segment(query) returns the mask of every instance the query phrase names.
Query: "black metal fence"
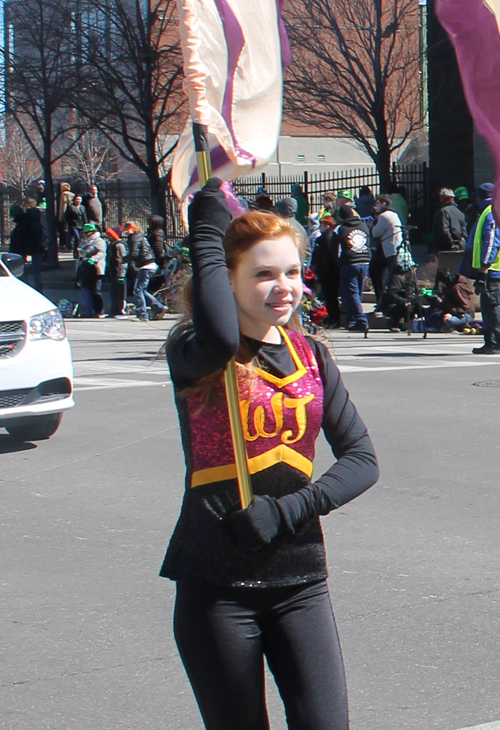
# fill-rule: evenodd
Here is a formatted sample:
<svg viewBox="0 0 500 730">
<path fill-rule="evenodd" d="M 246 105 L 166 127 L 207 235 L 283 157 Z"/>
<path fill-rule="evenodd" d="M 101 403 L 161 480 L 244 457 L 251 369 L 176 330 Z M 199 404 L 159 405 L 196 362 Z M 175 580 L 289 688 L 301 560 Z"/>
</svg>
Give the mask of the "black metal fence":
<svg viewBox="0 0 500 730">
<path fill-rule="evenodd" d="M 236 193 L 250 202 L 254 201 L 260 187 L 264 187 L 274 202 L 290 195 L 294 184 L 300 184 L 308 197 L 312 213 L 320 209 L 323 193 L 329 191 L 335 192 L 341 189 L 348 189 L 356 197 L 360 187 L 367 185 L 376 196 L 380 191 L 378 174 L 374 168 L 360 168 L 327 173 L 294 175 L 278 177 L 264 174 L 237 179 L 233 182 Z M 106 201 L 107 209 L 105 224 L 112 227 L 130 220 L 136 220 L 145 230 L 150 212 L 149 186 L 147 180 L 128 182 L 117 180 L 100 184 L 100 191 Z M 420 165 L 403 166 L 392 165 L 392 181 L 401 188 L 408 203 L 412 223 L 425 233 L 429 228 L 428 166 L 424 163 Z M 22 202 L 19 192 L 3 186 L 0 190 L 0 234 L 2 243 L 6 244 L 13 225 L 9 215 L 9 209 L 12 204 Z M 185 231 L 179 211 L 178 203 L 171 189 L 166 187 L 167 235 L 172 242 L 179 241 L 184 237 Z M 72 188 L 74 192 L 81 193 L 86 191 L 76 183 Z"/>
</svg>

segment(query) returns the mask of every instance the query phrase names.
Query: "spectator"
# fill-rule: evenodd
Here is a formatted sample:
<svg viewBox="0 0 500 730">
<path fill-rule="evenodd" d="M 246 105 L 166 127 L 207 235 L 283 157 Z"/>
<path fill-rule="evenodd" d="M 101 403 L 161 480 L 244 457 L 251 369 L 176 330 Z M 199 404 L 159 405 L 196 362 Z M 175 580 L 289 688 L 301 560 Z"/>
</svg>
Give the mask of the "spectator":
<svg viewBox="0 0 500 730">
<path fill-rule="evenodd" d="M 316 240 L 321 236 L 320 226 L 320 222 L 318 219 L 318 214 L 313 214 L 308 216 L 307 234 L 308 236 L 309 248 L 312 256 L 316 244 Z M 310 266 L 310 256 L 306 262 Z"/>
<path fill-rule="evenodd" d="M 394 267 L 385 291 L 384 291 L 380 305 L 380 309 L 384 315 L 389 319 L 388 325 L 391 332 L 400 332 L 404 327 L 406 323 L 407 327 L 413 317 L 419 310 L 418 300 L 411 277 L 408 272 L 404 272 L 402 267 L 397 262 Z"/>
<path fill-rule="evenodd" d="M 476 292 L 479 293 L 483 322 L 484 346 L 471 350 L 475 354 L 495 354 L 500 355 L 500 230 L 496 224 L 492 207 L 495 186 L 490 183 L 484 183 L 476 191 L 476 199 L 478 208 L 481 214 L 471 230 L 459 269 L 460 274 L 476 279 Z"/>
<path fill-rule="evenodd" d="M 402 188 L 395 184 L 391 184 L 389 188 L 389 193 L 391 196 L 393 209 L 396 211 L 403 225 L 407 227 L 409 220 L 409 211 L 407 202 L 403 194 L 403 188 Z"/>
<path fill-rule="evenodd" d="M 127 317 L 126 306 L 126 278 L 128 266 L 125 260 L 128 250 L 121 238 L 121 229 L 118 227 L 114 228 L 109 228 L 105 231 L 105 235 L 108 241 L 106 270 L 110 280 L 111 288 L 111 307 L 109 316 L 115 318 L 122 319 Z"/>
<path fill-rule="evenodd" d="M 292 196 L 297 202 L 297 210 L 295 216 L 296 219 L 305 229 L 307 225 L 307 221 L 309 213 L 309 203 L 306 194 L 305 194 L 301 185 L 296 182 L 292 187 Z"/>
<path fill-rule="evenodd" d="M 369 219 L 373 220 L 373 210 L 375 202 L 375 199 L 369 186 L 364 186 L 360 187 L 359 197 L 355 199 L 355 207 L 358 214 L 363 220 Z"/>
<path fill-rule="evenodd" d="M 379 302 L 384 290 L 384 271 L 387 271 L 387 281 L 389 281 L 397 256 L 397 251 L 403 240 L 402 224 L 398 215 L 392 206 L 392 197 L 386 194 L 380 194 L 375 201 L 374 212 L 376 221 L 371 232 L 372 237 L 380 239 L 373 253 L 369 268 L 369 273 L 375 293 L 376 301 Z"/>
<path fill-rule="evenodd" d="M 323 204 L 318 214 L 318 220 L 320 221 L 325 216 L 333 216 L 335 205 L 335 197 L 334 192 L 328 191 L 323 194 L 322 199 Z"/>
<path fill-rule="evenodd" d="M 88 222 L 85 208 L 82 204 L 82 195 L 75 195 L 73 203 L 68 205 L 66 211 L 65 215 L 68 228 L 67 235 L 67 246 L 69 250 L 73 250 L 73 257 L 78 258 L 78 252 L 84 224 Z"/>
<path fill-rule="evenodd" d="M 72 249 L 68 244 L 67 222 L 66 217 L 66 213 L 68 206 L 72 204 L 75 195 L 71 191 L 71 187 L 69 183 L 60 183 L 60 193 L 58 203 L 58 219 L 59 246 L 61 249 L 68 248 Z"/>
<path fill-rule="evenodd" d="M 83 203 L 86 209 L 87 219 L 89 223 L 93 223 L 97 226 L 99 230 L 102 230 L 104 220 L 106 213 L 106 206 L 104 201 L 100 196 L 96 185 L 92 185 L 90 188 L 90 193 L 85 196 Z"/>
<path fill-rule="evenodd" d="M 99 318 L 104 317 L 104 302 L 102 296 L 102 282 L 105 273 L 106 257 L 106 245 L 95 223 L 85 223 L 82 230 L 82 239 L 79 249 L 80 260 L 77 271 L 77 283 L 82 288 L 83 302 L 83 317 L 90 317 L 95 316 Z"/>
<path fill-rule="evenodd" d="M 455 190 L 455 199 L 458 206 L 464 215 L 466 220 L 467 232 L 469 234 L 472 227 L 478 218 L 480 213 L 476 204 L 473 200 L 466 187 L 460 187 Z"/>
<path fill-rule="evenodd" d="M 163 270 L 167 262 L 168 258 L 165 231 L 165 223 L 164 218 L 158 215 L 151 215 L 148 220 L 148 226 L 147 239 L 153 251 L 155 259 L 158 269 Z"/>
<path fill-rule="evenodd" d="M 437 254 L 440 251 L 460 251 L 464 249 L 467 239 L 467 229 L 465 216 L 457 206 L 455 202 L 455 193 L 450 189 L 446 188 L 442 188 L 439 194 L 441 207 L 436 216 L 433 223 L 432 234 L 432 251 Z"/>
<path fill-rule="evenodd" d="M 159 319 L 166 314 L 167 308 L 146 289 L 158 268 L 156 263 L 155 254 L 149 242 L 142 232 L 138 223 L 134 221 L 130 221 L 125 224 L 124 229 L 127 235 L 128 253 L 124 261 L 134 266 L 137 272 L 134 288 L 134 293 L 137 319 L 143 321 L 149 321 L 150 317 L 147 305 L 149 303 L 153 311 Z"/>
<path fill-rule="evenodd" d="M 309 243 L 305 228 L 296 220 L 295 216 L 297 212 L 298 206 L 296 198 L 288 197 L 280 200 L 276 203 L 275 210 L 279 216 L 287 220 L 297 233 L 300 242 L 299 247 L 304 252 L 306 261 L 308 259 L 310 254 Z"/>
<path fill-rule="evenodd" d="M 46 208 L 46 199 L 45 184 L 45 180 L 42 179 L 37 182 L 36 205 L 37 207 Z"/>
<path fill-rule="evenodd" d="M 39 292 L 43 292 L 42 269 L 41 271 L 44 253 L 44 247 L 43 243 L 44 235 L 40 220 L 40 212 L 35 206 L 36 200 L 28 199 L 27 203 L 29 207 L 25 211 L 17 204 L 11 206 L 9 213 L 15 223 L 15 228 L 11 231 L 9 252 L 23 256 L 26 263 L 29 256 L 31 260 L 31 269 L 33 277 L 34 286 Z M 27 283 L 29 283 L 27 270 L 25 269 L 22 279 Z"/>
<path fill-rule="evenodd" d="M 272 200 L 267 193 L 259 193 L 256 197 L 255 203 L 258 210 L 272 210 L 274 205 Z"/>
<path fill-rule="evenodd" d="M 340 246 L 340 290 L 343 307 L 346 312 L 346 330 L 355 331 L 367 332 L 369 327 L 367 318 L 363 311 L 362 304 L 362 295 L 370 261 L 369 232 L 367 225 L 363 222 L 352 206 L 344 205 L 339 208 L 339 215 L 341 222 L 337 232 Z"/>
<path fill-rule="evenodd" d="M 329 215 L 323 217 L 320 223 L 320 235 L 316 240 L 311 262 L 311 268 L 321 288 L 321 297 L 325 304 L 328 315 L 323 325 L 331 329 L 340 327 L 341 314 L 339 302 L 340 274 L 340 269 L 338 255 L 338 238 L 334 230 L 336 226 L 333 216 Z"/>
</svg>

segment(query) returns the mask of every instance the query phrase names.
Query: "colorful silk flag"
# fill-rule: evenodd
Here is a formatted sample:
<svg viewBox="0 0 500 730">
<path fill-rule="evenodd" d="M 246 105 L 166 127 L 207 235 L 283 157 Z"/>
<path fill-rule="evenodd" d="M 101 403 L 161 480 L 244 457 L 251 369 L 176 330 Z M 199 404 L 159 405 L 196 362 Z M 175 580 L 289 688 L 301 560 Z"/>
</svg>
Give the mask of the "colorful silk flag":
<svg viewBox="0 0 500 730">
<path fill-rule="evenodd" d="M 178 0 L 178 4 L 185 77 L 184 86 L 190 102 L 191 115 L 181 135 L 175 152 L 171 180 L 174 191 L 181 200 L 199 188 L 197 162 L 193 139 L 192 121 L 208 127 L 208 138 L 213 174 L 225 180 L 256 172 L 268 163 L 276 149 L 281 125 L 283 85 L 283 71 L 290 59 L 289 48 L 281 13 L 284 0 Z"/>
<path fill-rule="evenodd" d="M 496 220 L 500 223 L 500 187 L 499 183 L 500 173 L 500 0 L 438 0 L 436 9 L 439 20 L 448 33 L 454 45 L 468 105 L 478 130 L 486 138 L 495 162 L 496 181 L 494 208 Z"/>
</svg>

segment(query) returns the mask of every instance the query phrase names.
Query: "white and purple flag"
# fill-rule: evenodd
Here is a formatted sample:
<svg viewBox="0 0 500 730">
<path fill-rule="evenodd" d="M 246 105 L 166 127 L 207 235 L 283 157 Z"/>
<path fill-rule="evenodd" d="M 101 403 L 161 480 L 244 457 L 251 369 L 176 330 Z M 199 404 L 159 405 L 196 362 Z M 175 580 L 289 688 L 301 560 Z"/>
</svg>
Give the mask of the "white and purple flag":
<svg viewBox="0 0 500 730">
<path fill-rule="evenodd" d="M 256 172 L 268 163 L 275 152 L 281 125 L 283 86 L 283 71 L 289 61 L 290 53 L 281 13 L 284 0 L 178 0 L 179 18 L 184 60 L 184 88 L 189 97 L 191 115 L 180 137 L 174 156 L 171 181 L 175 193 L 181 200 L 199 188 L 197 161 L 193 140 L 192 121 L 207 127 L 213 174 L 225 180 Z"/>
<path fill-rule="evenodd" d="M 495 161 L 496 183 L 494 210 L 496 219 L 500 224 L 500 93 L 500 0 L 438 0 L 436 8 L 439 20 L 448 33 L 454 45 L 468 105 L 478 130 L 485 137 Z"/>
</svg>

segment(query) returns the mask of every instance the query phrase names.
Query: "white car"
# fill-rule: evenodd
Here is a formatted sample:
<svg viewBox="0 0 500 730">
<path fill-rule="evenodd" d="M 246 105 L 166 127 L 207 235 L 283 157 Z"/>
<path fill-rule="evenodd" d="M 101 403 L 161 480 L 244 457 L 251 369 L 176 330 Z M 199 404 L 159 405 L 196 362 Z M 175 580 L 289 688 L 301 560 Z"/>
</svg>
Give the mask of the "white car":
<svg viewBox="0 0 500 730">
<path fill-rule="evenodd" d="M 23 273 L 24 259 L 14 254 L 3 254 L 0 258 L 0 427 L 4 427 L 15 438 L 25 441 L 31 441 L 50 438 L 58 428 L 64 411 L 74 406 L 73 391 L 73 367 L 70 347 L 66 334 L 64 321 L 59 311 L 51 301 L 34 289 L 16 278 Z"/>
</svg>

